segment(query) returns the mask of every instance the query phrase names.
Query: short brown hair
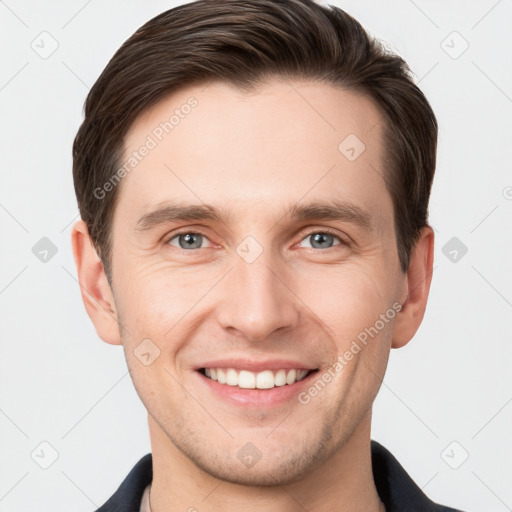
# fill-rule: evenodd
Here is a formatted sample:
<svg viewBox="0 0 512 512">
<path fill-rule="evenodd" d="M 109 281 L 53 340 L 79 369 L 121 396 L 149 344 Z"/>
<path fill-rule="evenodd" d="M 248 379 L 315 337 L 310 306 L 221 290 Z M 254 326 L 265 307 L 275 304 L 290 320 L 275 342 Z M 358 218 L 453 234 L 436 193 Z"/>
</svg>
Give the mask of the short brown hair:
<svg viewBox="0 0 512 512">
<path fill-rule="evenodd" d="M 428 203 L 436 163 L 437 121 L 429 103 L 412 79 L 410 69 L 404 60 L 386 49 L 381 42 L 370 36 L 355 19 L 335 6 L 324 7 L 311 0 L 200 0 L 173 8 L 153 18 L 137 30 L 117 51 L 91 89 L 85 101 L 85 118 L 77 133 L 73 147 L 73 178 L 80 212 L 104 266 L 107 276 L 111 276 L 111 224 L 120 186 L 115 188 L 99 200 L 95 191 L 113 177 L 123 157 L 124 137 L 139 114 L 168 94 L 186 86 L 213 81 L 229 82 L 244 90 L 252 90 L 266 78 L 275 76 L 318 80 L 337 85 L 370 98 L 378 107 L 383 118 L 385 180 L 393 201 L 398 254 L 401 267 L 404 272 L 408 269 L 411 250 L 418 238 L 420 229 L 428 224 Z"/>
</svg>

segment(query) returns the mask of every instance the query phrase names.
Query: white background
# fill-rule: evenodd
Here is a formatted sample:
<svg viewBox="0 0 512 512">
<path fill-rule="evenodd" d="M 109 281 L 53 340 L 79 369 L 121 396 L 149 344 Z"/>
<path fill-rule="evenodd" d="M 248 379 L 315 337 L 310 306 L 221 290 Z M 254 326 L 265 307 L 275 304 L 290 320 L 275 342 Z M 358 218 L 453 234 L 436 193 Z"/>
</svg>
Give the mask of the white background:
<svg viewBox="0 0 512 512">
<path fill-rule="evenodd" d="M 121 347 L 104 344 L 97 336 L 81 302 L 70 245 L 70 228 L 78 213 L 72 182 L 71 145 L 80 121 L 85 95 L 117 48 L 145 21 L 180 2 L 161 1 L 82 0 L 41 2 L 8 0 L 0 2 L 1 104 L 0 271 L 1 344 L 0 367 L 0 512 L 53 511 L 92 511 L 104 503 L 143 454 L 150 452 L 146 415 L 129 378 Z M 383 2 L 354 0 L 334 3 L 356 17 L 370 32 L 383 39 L 409 62 L 440 123 L 438 162 L 429 217 L 437 233 L 435 267 L 429 304 L 423 325 L 410 345 L 391 353 L 388 370 L 374 408 L 373 437 L 387 447 L 433 500 L 469 511 L 511 511 L 512 405 L 510 330 L 512 326 L 512 174 L 512 73 L 510 63 L 512 4 L 511 0 L 453 1 L 400 0 Z M 42 469 L 30 455 L 45 440 L 58 452 L 58 459 L 47 469 Z M 48 59 L 41 58 L 30 46 L 46 30 L 60 45 Z M 40 238 L 47 237 L 56 245 L 58 253 L 44 264 L 31 251 Z M 455 236 L 469 249 L 455 264 L 441 250 Z M 466 451 L 470 456 L 457 470 L 448 466 L 460 464 Z M 469 48 L 455 59 L 465 39 Z"/>
</svg>

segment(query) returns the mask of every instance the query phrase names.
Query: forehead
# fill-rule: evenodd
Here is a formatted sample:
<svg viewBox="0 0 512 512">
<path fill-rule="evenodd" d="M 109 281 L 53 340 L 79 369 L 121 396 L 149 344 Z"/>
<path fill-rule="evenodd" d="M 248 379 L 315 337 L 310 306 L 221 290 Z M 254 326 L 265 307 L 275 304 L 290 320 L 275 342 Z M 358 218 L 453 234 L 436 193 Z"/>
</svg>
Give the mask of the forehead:
<svg viewBox="0 0 512 512">
<path fill-rule="evenodd" d="M 364 96 L 327 83 L 304 81 L 288 81 L 276 79 L 268 82 L 247 93 L 227 84 L 218 82 L 185 88 L 170 95 L 142 113 L 135 121 L 125 139 L 125 162 L 132 158 L 134 165 L 123 179 L 118 205 L 121 210 L 126 205 L 139 213 L 174 198 L 183 202 L 203 202 L 250 215 L 253 209 L 270 209 L 303 200 L 333 199 L 350 201 L 382 215 L 392 206 L 383 178 L 381 133 L 382 116 L 373 102 Z"/>
</svg>

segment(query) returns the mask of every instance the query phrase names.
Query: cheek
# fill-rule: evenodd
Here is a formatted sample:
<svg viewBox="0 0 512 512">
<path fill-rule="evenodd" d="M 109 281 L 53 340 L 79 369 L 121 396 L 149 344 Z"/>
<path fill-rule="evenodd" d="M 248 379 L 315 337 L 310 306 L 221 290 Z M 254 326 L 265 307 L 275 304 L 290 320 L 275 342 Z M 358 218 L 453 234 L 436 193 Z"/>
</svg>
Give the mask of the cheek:
<svg viewBox="0 0 512 512">
<path fill-rule="evenodd" d="M 394 286 L 392 280 L 383 270 L 377 273 L 375 267 L 368 265 L 351 265 L 347 264 L 336 268 L 324 268 L 320 270 L 301 273 L 300 279 L 296 280 L 294 291 L 307 307 L 306 311 L 323 324 L 327 334 L 337 341 L 341 349 L 342 345 L 357 337 L 359 333 L 374 325 L 377 320 L 390 309 L 394 300 Z M 378 330 L 385 331 L 385 327 Z M 387 322 L 386 328 L 390 328 Z"/>
<path fill-rule="evenodd" d="M 177 328 L 180 321 L 188 315 L 201 300 L 214 286 L 223 272 L 212 267 L 200 269 L 196 266 L 174 268 L 170 266 L 168 262 L 161 260 L 153 262 L 135 260 L 131 262 L 120 262 L 124 277 L 118 280 L 119 298 L 119 309 L 129 326 L 127 331 L 132 331 L 138 335 L 158 339 L 168 338 L 170 330 Z"/>
</svg>

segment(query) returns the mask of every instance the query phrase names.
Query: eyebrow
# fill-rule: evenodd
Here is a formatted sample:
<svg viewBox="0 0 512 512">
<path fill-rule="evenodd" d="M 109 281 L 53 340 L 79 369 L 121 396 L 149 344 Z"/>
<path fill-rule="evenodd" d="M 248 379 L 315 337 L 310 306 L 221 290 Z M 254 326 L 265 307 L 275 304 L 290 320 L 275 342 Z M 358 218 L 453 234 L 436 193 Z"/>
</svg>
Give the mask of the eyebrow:
<svg viewBox="0 0 512 512">
<path fill-rule="evenodd" d="M 163 203 L 154 210 L 143 215 L 137 222 L 137 231 L 147 231 L 165 223 L 181 221 L 206 220 L 229 225 L 233 218 L 233 212 L 224 210 L 220 210 L 209 204 L 187 204 Z M 289 208 L 282 218 L 298 221 L 323 220 L 339 220 L 349 222 L 365 230 L 371 230 L 373 226 L 370 213 L 365 209 L 350 202 L 345 202 L 334 200 L 326 202 L 314 202 L 306 204 L 295 204 Z"/>
</svg>

